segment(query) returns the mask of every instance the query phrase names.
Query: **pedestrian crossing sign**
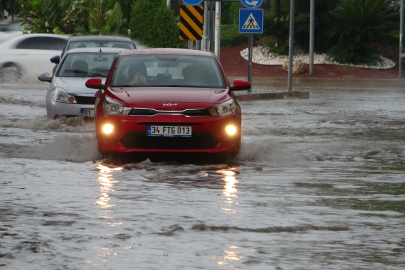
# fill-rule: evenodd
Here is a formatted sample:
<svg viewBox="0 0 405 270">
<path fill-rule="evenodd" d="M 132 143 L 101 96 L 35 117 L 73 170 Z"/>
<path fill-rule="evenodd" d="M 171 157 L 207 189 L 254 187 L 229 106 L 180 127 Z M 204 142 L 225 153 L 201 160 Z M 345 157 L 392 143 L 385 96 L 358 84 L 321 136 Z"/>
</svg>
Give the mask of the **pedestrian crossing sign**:
<svg viewBox="0 0 405 270">
<path fill-rule="evenodd" d="M 239 16 L 239 33 L 243 33 L 262 34 L 263 32 L 263 9 L 240 9 Z"/>
</svg>

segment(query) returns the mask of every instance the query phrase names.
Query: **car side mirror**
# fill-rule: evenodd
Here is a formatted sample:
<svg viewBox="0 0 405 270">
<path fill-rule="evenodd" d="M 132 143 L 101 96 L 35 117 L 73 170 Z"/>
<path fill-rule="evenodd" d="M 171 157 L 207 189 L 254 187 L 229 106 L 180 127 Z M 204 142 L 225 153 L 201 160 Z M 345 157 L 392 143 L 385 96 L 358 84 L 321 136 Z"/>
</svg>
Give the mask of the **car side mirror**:
<svg viewBox="0 0 405 270">
<path fill-rule="evenodd" d="M 57 55 L 55 56 L 54 56 L 50 58 L 50 62 L 55 63 L 57 66 L 60 62 L 60 57 L 61 56 Z"/>
<path fill-rule="evenodd" d="M 234 91 L 247 90 L 251 88 L 251 87 L 250 83 L 244 80 L 236 79 L 234 81 L 232 86 L 230 86 L 230 91 Z"/>
<path fill-rule="evenodd" d="M 92 78 L 86 81 L 85 84 L 87 88 L 98 89 L 105 89 L 105 85 L 103 83 L 102 85 L 102 80 L 99 76 L 98 78 Z"/>
<path fill-rule="evenodd" d="M 38 76 L 39 81 L 42 81 L 51 82 L 53 77 L 48 74 L 50 73 L 46 72 L 42 72 L 44 73 L 40 73 Z"/>
</svg>

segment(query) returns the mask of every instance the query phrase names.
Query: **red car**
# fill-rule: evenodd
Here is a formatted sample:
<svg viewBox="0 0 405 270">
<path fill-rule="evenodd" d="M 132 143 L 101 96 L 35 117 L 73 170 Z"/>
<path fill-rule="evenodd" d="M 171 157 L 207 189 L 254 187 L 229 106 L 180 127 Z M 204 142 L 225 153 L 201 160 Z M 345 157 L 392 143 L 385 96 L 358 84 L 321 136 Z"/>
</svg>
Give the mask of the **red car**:
<svg viewBox="0 0 405 270">
<path fill-rule="evenodd" d="M 214 157 L 226 158 L 226 161 L 238 154 L 241 144 L 241 109 L 232 91 L 249 89 L 251 84 L 242 80 L 236 80 L 230 85 L 218 60 L 213 53 L 195 50 L 179 49 L 146 49 L 142 50 L 129 50 L 118 53 L 112 65 L 104 85 L 101 78 L 92 78 L 85 83 L 88 88 L 101 89 L 96 93 L 95 118 L 97 139 L 100 153 L 108 155 L 136 154 L 159 155 L 165 154 L 185 156 L 189 154 L 195 155 L 203 154 Z"/>
</svg>

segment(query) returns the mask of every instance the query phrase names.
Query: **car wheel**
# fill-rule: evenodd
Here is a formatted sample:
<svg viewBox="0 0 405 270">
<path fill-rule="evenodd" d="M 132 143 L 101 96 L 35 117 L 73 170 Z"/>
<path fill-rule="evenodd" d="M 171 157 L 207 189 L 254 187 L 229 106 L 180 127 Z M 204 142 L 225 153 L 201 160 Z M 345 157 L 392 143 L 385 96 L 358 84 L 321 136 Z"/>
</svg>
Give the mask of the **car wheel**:
<svg viewBox="0 0 405 270">
<path fill-rule="evenodd" d="M 225 159 L 224 162 L 226 164 L 231 164 L 235 158 L 235 155 L 227 155 L 223 158 Z"/>
<path fill-rule="evenodd" d="M 212 160 L 216 163 L 220 163 L 224 164 L 231 165 L 235 157 L 235 155 L 220 155 L 218 156 L 217 156 Z"/>
<path fill-rule="evenodd" d="M 20 82 L 22 78 L 22 74 L 21 70 L 16 64 L 12 63 L 6 63 L 0 70 L 0 83 L 18 83 Z"/>
</svg>

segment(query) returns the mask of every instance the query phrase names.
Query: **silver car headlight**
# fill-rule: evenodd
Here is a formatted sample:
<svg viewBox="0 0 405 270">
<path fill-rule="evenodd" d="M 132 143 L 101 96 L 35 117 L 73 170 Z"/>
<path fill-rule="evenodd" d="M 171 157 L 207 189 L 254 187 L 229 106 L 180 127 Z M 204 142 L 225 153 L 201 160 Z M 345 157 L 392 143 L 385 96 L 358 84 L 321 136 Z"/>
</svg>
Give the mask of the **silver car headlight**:
<svg viewBox="0 0 405 270">
<path fill-rule="evenodd" d="M 110 115 L 121 115 L 128 116 L 130 112 L 133 109 L 130 107 L 128 107 L 108 97 L 106 97 L 103 102 L 103 110 L 105 114 Z"/>
<path fill-rule="evenodd" d="M 71 95 L 64 89 L 60 87 L 55 87 L 51 92 L 51 97 L 55 102 L 66 103 L 76 103 L 75 97 Z"/>
<path fill-rule="evenodd" d="M 234 100 L 232 99 L 230 99 L 216 106 L 212 107 L 208 109 L 212 117 L 213 116 L 230 116 L 234 114 L 235 113 L 236 105 Z"/>
</svg>

